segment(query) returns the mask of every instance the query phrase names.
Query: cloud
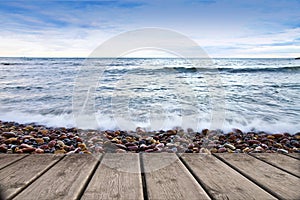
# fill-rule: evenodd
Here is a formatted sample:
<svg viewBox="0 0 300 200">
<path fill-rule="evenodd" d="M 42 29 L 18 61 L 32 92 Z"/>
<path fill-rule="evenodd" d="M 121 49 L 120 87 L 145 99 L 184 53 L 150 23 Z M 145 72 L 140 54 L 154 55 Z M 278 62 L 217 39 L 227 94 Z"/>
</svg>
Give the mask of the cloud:
<svg viewBox="0 0 300 200">
<path fill-rule="evenodd" d="M 208 52 L 211 57 L 251 57 L 255 56 L 288 57 L 294 56 L 298 50 L 295 46 L 299 46 L 300 30 L 300 16 L 299 11 L 300 1 L 294 0 L 263 1 L 255 0 L 240 1 L 236 0 L 224 0 L 160 1 L 156 0 L 150 1 L 142 0 L 138 1 L 130 0 L 123 1 L 83 0 L 67 0 L 36 1 L 13 0 L 13 1 L 0 1 L 1 26 L 0 35 L 0 56 L 72 56 L 78 56 L 85 57 L 102 42 L 109 38 L 122 32 L 145 27 L 159 27 L 174 30 L 186 35 L 197 42 Z"/>
</svg>

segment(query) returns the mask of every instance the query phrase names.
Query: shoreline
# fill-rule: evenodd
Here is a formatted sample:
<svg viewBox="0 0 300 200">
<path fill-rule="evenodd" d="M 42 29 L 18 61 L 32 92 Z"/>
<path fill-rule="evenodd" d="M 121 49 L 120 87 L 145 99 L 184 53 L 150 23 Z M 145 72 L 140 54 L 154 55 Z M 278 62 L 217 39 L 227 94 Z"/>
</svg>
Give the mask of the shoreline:
<svg viewBox="0 0 300 200">
<path fill-rule="evenodd" d="M 234 129 L 230 132 L 226 133 L 220 130 L 212 130 L 204 129 L 200 132 L 196 132 L 191 129 L 184 130 L 179 128 L 177 129 L 154 131 L 146 131 L 141 128 L 137 128 L 136 131 L 126 131 L 118 130 L 114 131 L 108 130 L 103 131 L 97 130 L 84 130 L 73 128 L 58 127 L 56 128 L 39 125 L 33 123 L 27 124 L 21 124 L 14 122 L 6 122 L 0 120 L 0 153 L 24 153 L 37 154 L 48 153 L 61 154 L 86 153 L 88 154 L 109 152 L 114 153 L 121 153 L 132 152 L 137 153 L 144 152 L 148 153 L 153 152 L 186 153 L 248 153 L 300 153 L 300 132 L 294 134 L 286 133 L 278 133 L 274 134 L 263 132 L 243 132 L 238 129 Z"/>
</svg>

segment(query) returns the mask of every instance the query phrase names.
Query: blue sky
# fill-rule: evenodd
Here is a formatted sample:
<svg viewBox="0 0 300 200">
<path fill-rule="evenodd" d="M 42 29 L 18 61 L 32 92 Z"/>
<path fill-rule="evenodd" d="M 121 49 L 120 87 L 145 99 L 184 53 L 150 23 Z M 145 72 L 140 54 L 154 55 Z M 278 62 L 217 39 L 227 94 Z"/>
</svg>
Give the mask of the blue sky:
<svg viewBox="0 0 300 200">
<path fill-rule="evenodd" d="M 1 25 L 0 32 L 0 56 L 77 57 L 87 57 L 98 45 L 117 34 L 136 29 L 148 27 L 164 28 L 182 33 L 196 42 L 207 52 L 210 57 L 293 57 L 300 56 L 300 0 L 188 0 L 167 0 L 163 1 L 153 0 L 149 1 L 141 0 L 110 1 L 106 0 L 67 0 L 12 0 L 0 2 L 0 21 Z"/>
</svg>

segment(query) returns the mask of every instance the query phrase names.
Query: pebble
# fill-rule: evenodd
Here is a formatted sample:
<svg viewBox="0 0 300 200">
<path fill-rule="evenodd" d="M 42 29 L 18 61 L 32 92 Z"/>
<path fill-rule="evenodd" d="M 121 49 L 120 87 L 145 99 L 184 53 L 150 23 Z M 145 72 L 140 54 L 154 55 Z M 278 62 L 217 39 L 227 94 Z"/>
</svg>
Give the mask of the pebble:
<svg viewBox="0 0 300 200">
<path fill-rule="evenodd" d="M 235 150 L 236 148 L 234 145 L 227 143 L 223 145 L 225 146 L 223 147 L 228 148 L 232 150 Z"/>
<path fill-rule="evenodd" d="M 174 128 L 174 130 L 147 131 L 139 127 L 134 131 L 123 131 L 119 130 L 113 131 L 108 130 L 104 131 L 96 130 L 82 130 L 75 128 L 51 128 L 39 125 L 29 124 L 20 124 L 13 122 L 4 122 L 0 121 L 0 153 L 53 153 L 57 154 L 92 153 L 98 153 L 113 152 L 117 153 L 134 152 L 145 152 L 196 153 L 237 153 L 241 152 L 246 153 L 255 153 L 264 152 L 273 153 L 277 152 L 282 153 L 300 153 L 300 132 L 295 134 L 283 133 L 272 134 L 264 132 L 257 132 L 253 131 L 247 132 L 243 132 L 238 129 L 234 129 L 228 133 L 224 133 L 220 130 L 214 130 L 204 129 L 201 131 L 195 131 L 191 129 L 185 131 L 179 127 Z"/>
<path fill-rule="evenodd" d="M 283 149 L 277 149 L 278 154 L 279 153 L 288 154 L 289 152 L 287 150 Z"/>
<path fill-rule="evenodd" d="M 224 147 L 222 147 L 218 149 L 218 153 L 222 153 L 227 152 L 227 149 Z"/>
</svg>

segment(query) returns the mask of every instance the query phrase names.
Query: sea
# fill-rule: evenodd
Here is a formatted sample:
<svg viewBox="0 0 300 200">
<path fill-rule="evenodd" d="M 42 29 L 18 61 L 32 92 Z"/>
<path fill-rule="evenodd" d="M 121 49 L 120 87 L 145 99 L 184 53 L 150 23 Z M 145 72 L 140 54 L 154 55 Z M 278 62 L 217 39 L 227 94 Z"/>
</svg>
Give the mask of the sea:
<svg viewBox="0 0 300 200">
<path fill-rule="evenodd" d="M 263 131 L 271 133 L 288 132 L 292 134 L 300 132 L 300 60 L 291 59 L 233 58 L 214 58 L 210 59 L 194 58 L 187 59 L 179 58 L 0 58 L 0 120 L 22 123 L 34 123 L 52 127 L 76 127 L 84 129 L 115 130 L 134 130 L 138 127 L 148 130 L 163 130 L 176 128 L 191 129 L 196 131 L 204 129 L 219 129 L 226 132 L 235 128 L 245 131 Z"/>
</svg>

